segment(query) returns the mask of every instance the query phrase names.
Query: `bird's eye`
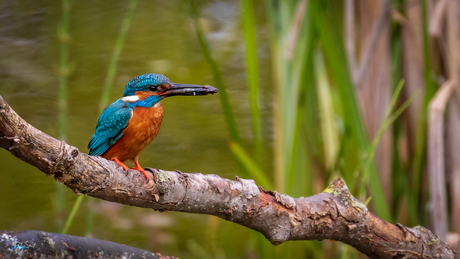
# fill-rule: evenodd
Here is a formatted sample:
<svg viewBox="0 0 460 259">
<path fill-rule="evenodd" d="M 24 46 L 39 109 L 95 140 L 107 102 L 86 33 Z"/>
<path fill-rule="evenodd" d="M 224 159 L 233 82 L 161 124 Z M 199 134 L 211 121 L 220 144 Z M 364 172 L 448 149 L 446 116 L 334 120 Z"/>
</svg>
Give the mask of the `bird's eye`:
<svg viewBox="0 0 460 259">
<path fill-rule="evenodd" d="M 156 91 L 157 90 L 157 86 L 155 86 L 153 85 L 148 88 L 152 91 Z"/>
</svg>

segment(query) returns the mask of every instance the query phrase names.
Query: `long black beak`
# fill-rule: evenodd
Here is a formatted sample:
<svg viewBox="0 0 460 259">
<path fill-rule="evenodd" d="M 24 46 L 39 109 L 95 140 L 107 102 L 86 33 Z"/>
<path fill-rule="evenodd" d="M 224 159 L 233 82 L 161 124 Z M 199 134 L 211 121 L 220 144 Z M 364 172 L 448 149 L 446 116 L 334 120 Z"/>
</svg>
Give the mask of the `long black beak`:
<svg viewBox="0 0 460 259">
<path fill-rule="evenodd" d="M 160 96 L 165 97 L 184 95 L 185 96 L 191 96 L 204 95 L 213 94 L 218 92 L 218 89 L 214 87 L 207 85 L 199 85 L 181 84 L 171 83 L 169 88 L 160 93 Z"/>
</svg>

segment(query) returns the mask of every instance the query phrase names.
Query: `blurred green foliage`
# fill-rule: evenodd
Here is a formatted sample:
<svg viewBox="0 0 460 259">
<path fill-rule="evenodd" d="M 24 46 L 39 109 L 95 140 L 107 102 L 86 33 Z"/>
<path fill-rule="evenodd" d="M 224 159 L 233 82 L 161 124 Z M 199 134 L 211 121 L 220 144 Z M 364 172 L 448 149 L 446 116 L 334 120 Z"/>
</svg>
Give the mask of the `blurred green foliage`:
<svg viewBox="0 0 460 259">
<path fill-rule="evenodd" d="M 249 102 L 251 107 L 253 140 L 243 144 L 239 141 L 230 143 L 230 148 L 239 162 L 243 165 L 243 175 L 248 175 L 264 188 L 272 188 L 296 197 L 313 195 L 330 181 L 339 176 L 345 179 L 351 191 L 364 202 L 370 202 L 377 215 L 386 220 L 397 219 L 399 210 L 395 209 L 392 213 L 385 197 L 382 184 L 374 160 L 378 142 L 385 131 L 392 126 L 401 114 L 410 104 L 415 96 L 413 95 L 402 104 L 397 103 L 403 86 L 398 60 L 400 36 L 396 34 L 391 40 L 398 43 L 392 47 L 394 92 L 386 114 L 374 139 L 369 140 L 360 111 L 343 41 L 343 32 L 340 23 L 343 4 L 339 1 L 308 1 L 298 0 L 284 1 L 268 0 L 264 2 L 269 18 L 271 59 L 273 72 L 271 79 L 275 87 L 273 101 L 275 106 L 273 115 L 274 147 L 273 154 L 262 153 L 261 118 L 258 108 L 260 104 L 259 93 L 263 88 L 259 83 L 259 77 L 257 59 L 256 31 L 254 19 L 254 5 L 262 2 L 253 0 L 241 0 L 242 25 L 244 33 Z M 276 248 L 268 244 L 263 237 L 255 236 L 257 250 L 262 258 L 293 258 L 312 257 L 317 258 L 356 257 L 357 253 L 341 245 L 314 242 L 288 243 Z M 421 166 L 420 156 L 424 152 L 423 141 L 426 121 L 421 120 L 418 133 L 420 139 L 418 143 L 413 186 L 415 193 L 395 188 L 394 196 L 404 195 L 411 203 L 417 203 Z M 202 43 L 202 48 L 216 78 L 220 78 L 216 62 L 212 60 L 210 46 Z M 408 174 L 395 176 L 394 186 L 408 186 Z M 206 41 L 201 30 L 195 9 L 194 15 L 201 42 Z M 273 161 L 273 172 L 265 171 L 264 161 Z M 429 71 L 429 58 L 425 48 L 426 70 Z M 235 121 L 231 112 L 226 112 L 227 121 Z M 418 208 L 412 204 L 411 214 L 417 215 Z M 428 101 L 424 102 L 424 111 L 420 116 L 426 119 L 426 106 Z M 424 100 L 431 100 L 433 91 L 430 95 L 426 95 Z M 416 216 L 412 218 L 414 224 L 419 222 Z M 394 152 L 397 157 L 397 145 L 395 144 Z M 426 8 L 423 18 L 426 24 Z M 223 102 L 224 111 L 228 104 Z M 237 127 L 229 124 L 230 129 Z M 224 93 L 227 88 L 220 88 Z M 401 198 L 394 203 L 401 203 Z M 425 41 L 427 45 L 425 25 Z M 321 182 L 323 186 L 316 186 Z"/>
</svg>

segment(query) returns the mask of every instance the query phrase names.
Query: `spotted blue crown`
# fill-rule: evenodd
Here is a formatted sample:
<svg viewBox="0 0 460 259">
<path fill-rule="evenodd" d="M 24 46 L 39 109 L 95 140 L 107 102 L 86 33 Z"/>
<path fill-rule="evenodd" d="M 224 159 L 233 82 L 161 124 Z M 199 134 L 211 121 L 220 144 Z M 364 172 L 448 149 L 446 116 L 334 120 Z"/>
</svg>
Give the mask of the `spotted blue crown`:
<svg viewBox="0 0 460 259">
<path fill-rule="evenodd" d="M 123 97 L 127 96 L 131 96 L 134 95 L 136 91 L 143 91 L 148 90 L 149 86 L 156 85 L 168 84 L 172 82 L 168 79 L 165 75 L 149 73 L 151 74 L 146 74 L 140 75 L 130 80 L 128 84 L 126 86 L 125 90 L 123 94 Z"/>
</svg>

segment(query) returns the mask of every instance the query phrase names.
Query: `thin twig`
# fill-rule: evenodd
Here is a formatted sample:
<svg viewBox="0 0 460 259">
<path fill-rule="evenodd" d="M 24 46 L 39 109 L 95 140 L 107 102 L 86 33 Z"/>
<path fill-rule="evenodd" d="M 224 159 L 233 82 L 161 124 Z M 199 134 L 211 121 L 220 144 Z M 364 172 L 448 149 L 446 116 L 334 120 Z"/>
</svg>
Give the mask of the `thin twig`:
<svg viewBox="0 0 460 259">
<path fill-rule="evenodd" d="M 449 78 L 456 81 L 456 98 L 460 104 L 460 80 L 459 76 L 460 70 L 460 53 L 458 45 L 460 40 L 460 30 L 459 26 L 460 20 L 460 3 L 457 1 L 449 1 L 448 10 L 448 26 L 447 31 L 448 50 L 449 54 L 446 60 L 448 60 L 449 64 Z"/>
<path fill-rule="evenodd" d="M 439 0 L 436 4 L 432 14 L 430 18 L 429 25 L 429 35 L 433 37 L 441 37 L 442 33 L 442 22 L 445 17 L 445 12 L 448 0 Z"/>
<path fill-rule="evenodd" d="M 345 8 L 344 6 L 345 14 L 345 28 L 344 28 L 346 40 L 346 47 L 349 65 L 353 80 L 356 81 L 357 71 L 356 62 L 355 29 L 354 31 L 355 25 L 354 26 L 355 20 L 354 21 L 355 12 L 355 0 L 345 0 Z"/>
<path fill-rule="evenodd" d="M 445 184 L 445 171 L 444 148 L 444 114 L 446 105 L 452 94 L 455 88 L 455 83 L 452 81 L 448 81 L 443 84 L 429 104 L 429 118 L 428 163 L 428 167 L 430 194 L 430 210 L 431 222 L 433 230 L 443 240 L 445 240 L 447 229 L 447 206 Z"/>
</svg>

